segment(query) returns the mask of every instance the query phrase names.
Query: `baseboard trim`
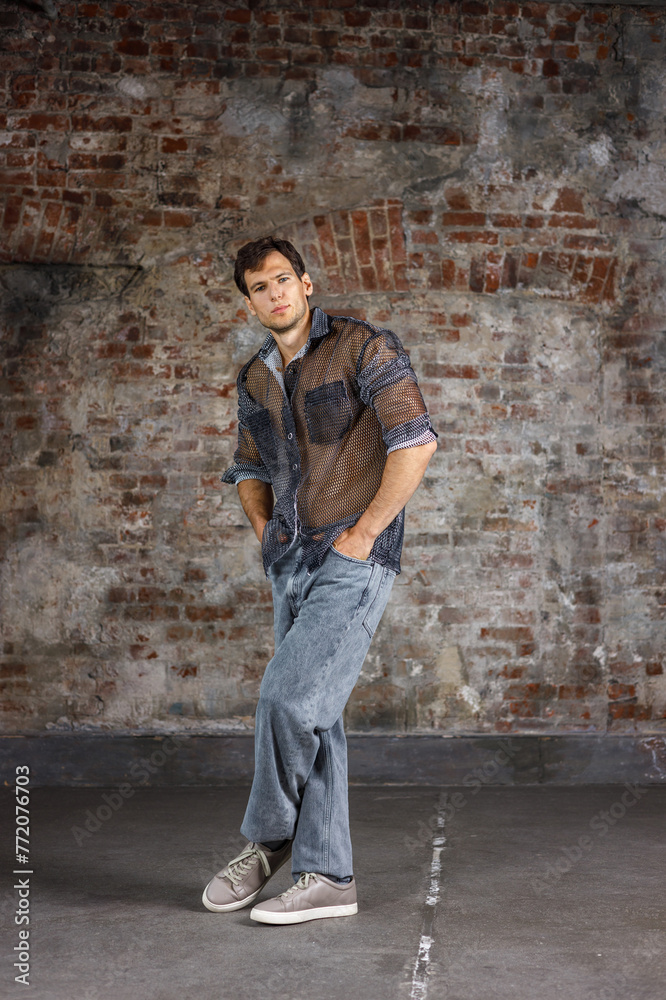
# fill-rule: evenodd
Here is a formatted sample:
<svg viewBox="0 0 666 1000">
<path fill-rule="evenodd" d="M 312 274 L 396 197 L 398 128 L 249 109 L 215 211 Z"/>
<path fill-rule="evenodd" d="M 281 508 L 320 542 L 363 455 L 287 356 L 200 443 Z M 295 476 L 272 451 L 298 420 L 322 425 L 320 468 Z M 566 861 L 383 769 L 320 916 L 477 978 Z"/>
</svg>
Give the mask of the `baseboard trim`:
<svg viewBox="0 0 666 1000">
<path fill-rule="evenodd" d="M 629 782 L 654 785 L 666 783 L 666 735 L 635 736 L 563 735 L 475 736 L 348 734 L 349 783 L 366 784 L 409 784 L 442 786 L 611 784 Z M 124 784 L 161 787 L 248 784 L 253 778 L 253 734 L 189 735 L 118 735 L 82 733 L 0 736 L 0 764 L 5 785 L 13 785 L 17 765 L 29 765 L 31 786 L 108 787 Z"/>
</svg>

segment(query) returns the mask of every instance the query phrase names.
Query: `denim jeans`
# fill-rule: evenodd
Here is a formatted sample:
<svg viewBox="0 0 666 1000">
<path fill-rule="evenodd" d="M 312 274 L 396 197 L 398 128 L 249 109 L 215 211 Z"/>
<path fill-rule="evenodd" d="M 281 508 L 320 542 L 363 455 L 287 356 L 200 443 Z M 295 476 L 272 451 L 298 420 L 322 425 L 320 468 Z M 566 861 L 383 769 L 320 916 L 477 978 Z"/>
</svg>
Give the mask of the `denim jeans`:
<svg viewBox="0 0 666 1000">
<path fill-rule="evenodd" d="M 356 682 L 373 635 L 384 610 L 396 575 L 393 570 L 370 561 L 361 561 L 329 549 L 321 566 L 309 572 L 302 562 L 302 549 L 297 540 L 285 555 L 272 565 L 269 572 L 273 590 L 275 651 L 262 680 L 256 714 L 255 743 L 255 775 L 240 832 L 251 841 L 260 842 L 292 839 L 292 873 L 295 880 L 303 870 L 344 877 L 353 874 L 348 805 L 347 752 L 342 713 Z"/>
</svg>

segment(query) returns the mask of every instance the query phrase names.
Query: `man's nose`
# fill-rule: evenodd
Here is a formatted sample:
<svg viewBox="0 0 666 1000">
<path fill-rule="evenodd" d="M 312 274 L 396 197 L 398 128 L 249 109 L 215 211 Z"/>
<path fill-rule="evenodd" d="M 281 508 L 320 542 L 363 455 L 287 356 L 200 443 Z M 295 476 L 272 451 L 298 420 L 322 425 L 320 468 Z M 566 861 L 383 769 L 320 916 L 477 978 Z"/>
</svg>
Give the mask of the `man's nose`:
<svg viewBox="0 0 666 1000">
<path fill-rule="evenodd" d="M 271 289 L 271 299 L 275 299 L 279 297 L 281 293 L 281 288 L 280 284 L 276 282 L 276 283 L 272 284 Z"/>
</svg>

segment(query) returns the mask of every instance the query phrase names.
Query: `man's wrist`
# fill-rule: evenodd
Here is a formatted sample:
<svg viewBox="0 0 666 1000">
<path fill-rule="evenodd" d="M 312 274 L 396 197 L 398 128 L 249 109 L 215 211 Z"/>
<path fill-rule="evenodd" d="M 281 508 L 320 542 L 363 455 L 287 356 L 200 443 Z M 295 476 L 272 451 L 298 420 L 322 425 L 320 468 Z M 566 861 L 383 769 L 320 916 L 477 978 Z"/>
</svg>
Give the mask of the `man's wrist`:
<svg viewBox="0 0 666 1000">
<path fill-rule="evenodd" d="M 368 548 L 372 548 L 376 539 L 377 535 L 359 521 L 349 529 L 349 533 L 360 543 Z"/>
<path fill-rule="evenodd" d="M 373 547 L 376 536 L 357 524 L 343 531 L 333 542 L 333 547 L 344 555 L 349 555 L 359 559 L 364 560 L 368 558 Z"/>
</svg>

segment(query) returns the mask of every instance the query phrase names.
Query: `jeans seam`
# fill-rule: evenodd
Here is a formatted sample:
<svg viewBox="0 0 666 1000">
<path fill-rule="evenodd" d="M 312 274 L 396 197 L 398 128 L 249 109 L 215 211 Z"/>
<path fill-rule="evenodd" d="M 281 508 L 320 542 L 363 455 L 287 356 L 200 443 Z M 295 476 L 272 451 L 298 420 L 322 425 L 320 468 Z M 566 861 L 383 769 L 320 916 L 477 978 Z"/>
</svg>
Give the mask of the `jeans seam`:
<svg viewBox="0 0 666 1000">
<path fill-rule="evenodd" d="M 330 831 L 332 800 L 332 766 L 330 749 L 328 735 L 328 731 L 320 731 L 320 740 L 324 750 L 324 763 L 326 775 L 326 797 L 324 811 L 323 844 L 322 853 L 322 874 L 328 874 L 329 865 L 330 843 Z"/>
</svg>

